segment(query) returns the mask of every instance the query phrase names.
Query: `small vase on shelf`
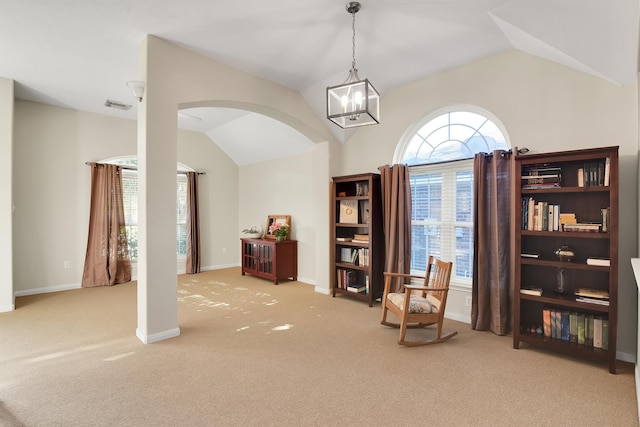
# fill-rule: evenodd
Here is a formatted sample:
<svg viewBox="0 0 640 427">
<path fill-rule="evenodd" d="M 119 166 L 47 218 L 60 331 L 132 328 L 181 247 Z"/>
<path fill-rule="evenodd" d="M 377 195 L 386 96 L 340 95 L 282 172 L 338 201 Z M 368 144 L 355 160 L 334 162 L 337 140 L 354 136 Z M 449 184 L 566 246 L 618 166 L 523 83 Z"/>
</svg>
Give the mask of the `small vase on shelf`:
<svg viewBox="0 0 640 427">
<path fill-rule="evenodd" d="M 286 236 L 283 236 L 280 235 L 276 236 L 276 241 L 278 242 L 282 242 L 286 240 Z"/>
</svg>

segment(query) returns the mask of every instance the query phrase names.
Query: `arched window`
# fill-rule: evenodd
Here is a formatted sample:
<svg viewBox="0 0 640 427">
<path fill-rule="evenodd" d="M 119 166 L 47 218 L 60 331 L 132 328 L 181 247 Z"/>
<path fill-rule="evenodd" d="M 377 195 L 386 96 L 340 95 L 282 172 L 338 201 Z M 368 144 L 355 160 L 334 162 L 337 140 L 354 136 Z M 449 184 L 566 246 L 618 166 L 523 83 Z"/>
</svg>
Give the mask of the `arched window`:
<svg viewBox="0 0 640 427">
<path fill-rule="evenodd" d="M 410 165 L 412 201 L 412 242 L 411 269 L 413 273 L 424 272 L 429 254 L 453 262 L 452 283 L 470 286 L 473 268 L 473 156 L 479 152 L 491 152 L 496 149 L 508 149 L 508 144 L 497 120 L 488 118 L 488 113 L 472 107 L 458 108 L 441 110 L 427 116 L 406 133 L 405 139 L 399 143 L 394 161 Z"/>
<path fill-rule="evenodd" d="M 122 156 L 124 157 L 111 158 L 100 162 L 105 163 L 115 164 L 123 166 L 122 172 L 123 190 L 123 202 L 125 214 L 125 223 L 130 256 L 132 261 L 136 262 L 138 255 L 137 249 L 138 229 L 138 202 L 137 193 L 138 189 L 137 160 L 136 156 Z M 178 162 L 177 169 L 176 222 L 176 252 L 178 258 L 186 258 L 186 234 L 187 212 L 187 181 L 185 172 L 189 171 L 193 171 L 193 169 Z"/>
</svg>

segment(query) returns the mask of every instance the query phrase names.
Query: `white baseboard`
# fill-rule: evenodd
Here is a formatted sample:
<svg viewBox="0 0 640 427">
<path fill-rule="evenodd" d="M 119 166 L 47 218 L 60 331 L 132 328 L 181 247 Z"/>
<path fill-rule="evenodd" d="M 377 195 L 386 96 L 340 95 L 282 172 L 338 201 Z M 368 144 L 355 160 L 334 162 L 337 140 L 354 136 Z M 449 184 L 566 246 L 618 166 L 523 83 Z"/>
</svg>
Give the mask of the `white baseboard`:
<svg viewBox="0 0 640 427">
<path fill-rule="evenodd" d="M 314 289 L 315 291 L 315 292 L 326 295 L 330 295 L 331 294 L 331 290 L 327 288 L 321 287 L 316 285 Z"/>
<path fill-rule="evenodd" d="M 0 306 L 0 312 L 7 312 L 14 311 L 15 309 L 15 304 L 10 304 L 12 305 L 8 305 Z"/>
<path fill-rule="evenodd" d="M 445 314 L 445 318 L 458 321 L 463 323 L 470 324 L 471 322 L 470 315 L 467 313 L 458 313 L 447 311 Z"/>
<path fill-rule="evenodd" d="M 201 267 L 201 271 L 209 271 L 223 269 L 236 267 L 240 267 L 240 263 L 237 263 L 233 264 L 228 264 L 212 266 Z M 180 273 L 183 274 L 185 273 Z"/>
<path fill-rule="evenodd" d="M 80 289 L 82 284 L 78 283 L 77 284 L 73 284 L 59 285 L 47 287 L 39 288 L 35 288 L 27 290 L 17 291 L 14 294 L 15 297 L 32 295 L 46 293 L 56 292 L 69 290 Z"/>
<path fill-rule="evenodd" d="M 639 420 L 640 422 L 640 364 L 636 364 L 635 367 L 635 382 L 636 388 L 637 404 L 638 408 Z"/>
<path fill-rule="evenodd" d="M 136 335 L 141 342 L 145 344 L 150 344 L 164 340 L 176 337 L 180 335 L 180 328 L 176 328 L 165 331 L 149 335 L 142 333 L 139 328 L 136 328 Z"/>
</svg>

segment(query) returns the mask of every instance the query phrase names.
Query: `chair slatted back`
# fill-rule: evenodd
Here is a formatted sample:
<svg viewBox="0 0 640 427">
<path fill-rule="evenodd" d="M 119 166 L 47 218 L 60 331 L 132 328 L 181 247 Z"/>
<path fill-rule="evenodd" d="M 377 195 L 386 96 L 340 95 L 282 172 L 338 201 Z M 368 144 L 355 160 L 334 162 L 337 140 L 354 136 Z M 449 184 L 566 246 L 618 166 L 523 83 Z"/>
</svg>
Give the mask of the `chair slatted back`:
<svg viewBox="0 0 640 427">
<path fill-rule="evenodd" d="M 430 256 L 428 262 L 427 270 L 425 278 L 425 286 L 436 288 L 445 289 L 449 288 L 450 277 L 453 263 L 441 260 Z M 423 298 L 428 296 L 431 301 L 436 304 L 439 310 L 444 310 L 444 307 L 440 307 L 443 299 L 446 301 L 447 293 L 439 292 L 427 292 L 423 292 Z"/>
</svg>

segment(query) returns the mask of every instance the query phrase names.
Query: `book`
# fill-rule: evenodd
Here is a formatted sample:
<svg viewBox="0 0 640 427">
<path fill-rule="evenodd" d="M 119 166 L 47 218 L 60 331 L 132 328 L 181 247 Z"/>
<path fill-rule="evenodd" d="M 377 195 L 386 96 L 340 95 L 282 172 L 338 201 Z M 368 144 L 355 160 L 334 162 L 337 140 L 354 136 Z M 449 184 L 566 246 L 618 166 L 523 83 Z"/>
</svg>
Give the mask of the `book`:
<svg viewBox="0 0 640 427">
<path fill-rule="evenodd" d="M 561 323 L 561 340 L 563 341 L 567 341 L 567 343 L 570 339 L 570 315 L 569 311 L 562 311 L 560 315 Z"/>
<path fill-rule="evenodd" d="M 578 171 L 578 187 L 584 187 L 585 183 L 584 182 L 584 168 L 579 168 Z"/>
<path fill-rule="evenodd" d="M 609 340 L 608 341 L 609 331 L 609 323 L 607 318 L 603 318 L 602 321 L 602 349 L 604 350 L 608 350 L 609 346 L 608 344 Z"/>
<path fill-rule="evenodd" d="M 543 311 L 543 332 L 545 337 L 551 337 L 551 310 L 548 308 L 544 308 Z"/>
<path fill-rule="evenodd" d="M 576 343 L 577 343 L 578 339 L 578 313 L 576 312 L 570 312 L 569 315 L 569 323 L 570 329 L 569 342 Z"/>
<path fill-rule="evenodd" d="M 560 313 L 559 311 L 555 309 L 551 309 L 550 315 L 551 317 L 551 337 L 554 339 L 559 339 L 560 337 Z"/>
<path fill-rule="evenodd" d="M 340 223 L 358 223 L 358 204 L 357 200 L 341 200 L 340 203 L 339 219 Z"/>
<path fill-rule="evenodd" d="M 354 284 L 353 286 L 349 286 L 347 287 L 347 291 L 356 293 L 365 292 L 366 292 L 366 286 L 364 285 L 356 285 Z"/>
<path fill-rule="evenodd" d="M 541 296 L 543 291 L 542 288 L 536 287 L 531 287 L 525 286 L 520 289 L 520 293 L 522 294 L 538 296 Z"/>
<path fill-rule="evenodd" d="M 602 318 L 599 316 L 595 316 L 594 319 L 594 333 L 593 344 L 594 348 L 602 348 Z"/>
<path fill-rule="evenodd" d="M 577 325 L 578 329 L 577 343 L 581 345 L 585 345 L 585 314 L 581 312 L 578 315 Z"/>
<path fill-rule="evenodd" d="M 576 301 L 590 304 L 594 304 L 606 306 L 609 306 L 609 301 L 607 300 L 602 300 L 594 298 L 576 297 Z"/>
<path fill-rule="evenodd" d="M 359 240 L 369 240 L 369 235 L 367 234 L 354 234 L 354 237 L 352 238 Z"/>
<path fill-rule="evenodd" d="M 336 241 L 346 242 L 348 242 L 352 241 L 352 237 L 338 237 L 337 236 Z"/>
<path fill-rule="evenodd" d="M 592 298 L 604 300 L 609 300 L 609 292 L 605 290 L 596 289 L 588 288 L 577 288 L 574 295 L 587 298 Z"/>
<path fill-rule="evenodd" d="M 610 266 L 610 260 L 605 258 L 601 258 L 589 257 L 586 261 L 587 265 L 604 266 Z"/>
<path fill-rule="evenodd" d="M 340 258 L 340 262 L 341 262 L 345 263 L 350 262 L 351 254 L 351 249 L 347 247 L 342 247 L 341 249 Z"/>
<path fill-rule="evenodd" d="M 603 185 L 605 186 L 609 186 L 610 178 L 610 157 L 607 157 L 605 161 L 604 174 L 604 180 Z"/>
<path fill-rule="evenodd" d="M 601 224 L 597 223 L 575 223 L 573 224 L 564 224 L 562 229 L 566 232 L 600 232 Z"/>
<path fill-rule="evenodd" d="M 585 316 L 585 346 L 589 347 L 593 347 L 594 329 L 594 316 L 590 314 L 586 315 Z"/>
</svg>

